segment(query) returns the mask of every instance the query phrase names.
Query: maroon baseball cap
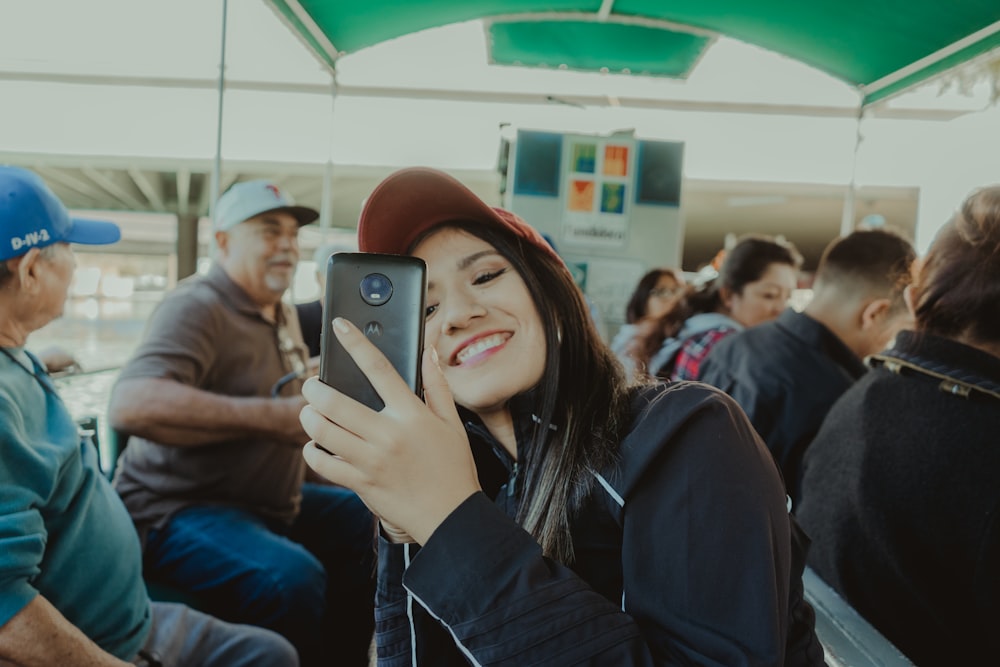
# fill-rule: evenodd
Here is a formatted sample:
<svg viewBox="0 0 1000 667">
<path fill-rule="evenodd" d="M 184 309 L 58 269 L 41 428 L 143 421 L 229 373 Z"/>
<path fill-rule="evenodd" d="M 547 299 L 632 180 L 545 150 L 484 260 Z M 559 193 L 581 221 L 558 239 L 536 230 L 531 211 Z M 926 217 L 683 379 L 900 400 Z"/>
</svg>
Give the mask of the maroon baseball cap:
<svg viewBox="0 0 1000 667">
<path fill-rule="evenodd" d="M 358 228 L 359 249 L 363 252 L 372 252 L 403 255 L 424 232 L 441 223 L 464 221 L 496 225 L 537 247 L 563 265 L 563 261 L 540 233 L 518 216 L 506 210 L 489 206 L 467 187 L 451 176 L 441 171 L 423 167 L 415 167 L 397 171 L 382 181 L 367 199 L 360 217 Z"/>
</svg>

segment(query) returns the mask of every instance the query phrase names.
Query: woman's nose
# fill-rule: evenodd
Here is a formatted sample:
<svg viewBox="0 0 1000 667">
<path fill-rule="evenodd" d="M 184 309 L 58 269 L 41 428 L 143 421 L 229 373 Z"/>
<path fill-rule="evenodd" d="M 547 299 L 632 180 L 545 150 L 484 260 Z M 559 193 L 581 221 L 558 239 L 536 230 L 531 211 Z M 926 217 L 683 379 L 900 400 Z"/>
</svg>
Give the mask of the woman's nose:
<svg viewBox="0 0 1000 667">
<path fill-rule="evenodd" d="M 486 310 L 476 299 L 464 296 L 450 298 L 448 303 L 443 306 L 442 331 L 446 333 L 467 327 L 471 322 L 485 314 Z"/>
</svg>

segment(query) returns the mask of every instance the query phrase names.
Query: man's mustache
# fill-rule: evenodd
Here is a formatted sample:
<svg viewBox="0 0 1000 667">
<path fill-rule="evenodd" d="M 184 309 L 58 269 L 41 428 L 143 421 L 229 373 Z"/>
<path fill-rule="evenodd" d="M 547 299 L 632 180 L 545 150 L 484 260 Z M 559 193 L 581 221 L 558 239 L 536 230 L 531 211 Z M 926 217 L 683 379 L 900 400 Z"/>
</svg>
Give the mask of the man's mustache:
<svg viewBox="0 0 1000 667">
<path fill-rule="evenodd" d="M 268 265 L 283 264 L 285 263 L 296 264 L 298 260 L 297 256 L 289 254 L 285 255 L 280 255 L 272 257 L 268 262 Z"/>
</svg>

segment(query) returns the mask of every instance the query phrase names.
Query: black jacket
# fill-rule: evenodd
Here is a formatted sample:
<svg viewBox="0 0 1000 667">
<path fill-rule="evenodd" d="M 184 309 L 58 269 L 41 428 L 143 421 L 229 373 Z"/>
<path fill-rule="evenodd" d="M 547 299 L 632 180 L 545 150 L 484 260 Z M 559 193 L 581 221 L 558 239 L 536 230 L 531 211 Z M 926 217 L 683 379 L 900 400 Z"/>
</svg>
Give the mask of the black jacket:
<svg viewBox="0 0 1000 667">
<path fill-rule="evenodd" d="M 832 332 L 812 317 L 787 309 L 779 318 L 725 338 L 715 346 L 701 366 L 699 379 L 721 389 L 733 397 L 745 411 L 754 427 L 764 440 L 778 464 L 794 506 L 798 501 L 802 456 L 832 405 L 865 371 L 862 361 Z"/>
<path fill-rule="evenodd" d="M 634 422 L 621 444 L 620 463 L 596 476 L 590 500 L 571 523 L 576 560 L 570 568 L 543 557 L 536 541 L 510 518 L 517 506 L 516 469 L 500 445 L 476 424 L 467 425 L 483 488 L 456 509 L 422 547 L 380 543 L 376 612 L 379 665 L 391 667 L 406 665 L 605 665 L 610 666 L 686 664 L 722 666 L 783 665 L 787 632 L 790 564 L 789 527 L 784 496 L 774 463 L 737 407 L 724 395 L 696 382 L 654 386 L 638 392 L 633 405 Z M 519 444 L 531 429 L 530 409 L 522 403 L 513 405 Z"/>
<path fill-rule="evenodd" d="M 310 357 L 316 357 L 320 355 L 320 341 L 321 337 L 323 305 L 321 299 L 316 301 L 295 304 L 303 339 L 308 347 Z"/>
<path fill-rule="evenodd" d="M 797 516 L 814 540 L 808 563 L 861 614 L 920 667 L 996 664 L 1000 650 L 997 635 L 1000 625 L 1000 359 L 985 352 L 933 335 L 901 332 L 892 351 L 835 404 L 805 457 L 802 500 Z"/>
</svg>

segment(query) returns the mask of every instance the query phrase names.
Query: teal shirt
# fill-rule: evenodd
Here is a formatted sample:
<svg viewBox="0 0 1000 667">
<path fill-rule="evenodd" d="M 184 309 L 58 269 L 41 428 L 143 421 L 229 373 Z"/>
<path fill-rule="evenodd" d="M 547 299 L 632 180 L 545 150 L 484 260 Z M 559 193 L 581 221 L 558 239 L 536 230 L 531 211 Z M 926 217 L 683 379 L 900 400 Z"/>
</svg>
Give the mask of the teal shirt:
<svg viewBox="0 0 1000 667">
<path fill-rule="evenodd" d="M 0 626 L 4 625 L 40 593 L 74 625 L 106 651 L 126 661 L 137 653 L 149 633 L 151 607 L 142 578 L 141 552 L 135 529 L 120 499 L 99 470 L 95 449 L 89 441 L 81 441 L 78 428 L 40 364 L 32 359 L 34 374 L 7 354 L 0 354 Z M 5 349 L 7 353 L 24 356 L 20 349 Z"/>
</svg>

